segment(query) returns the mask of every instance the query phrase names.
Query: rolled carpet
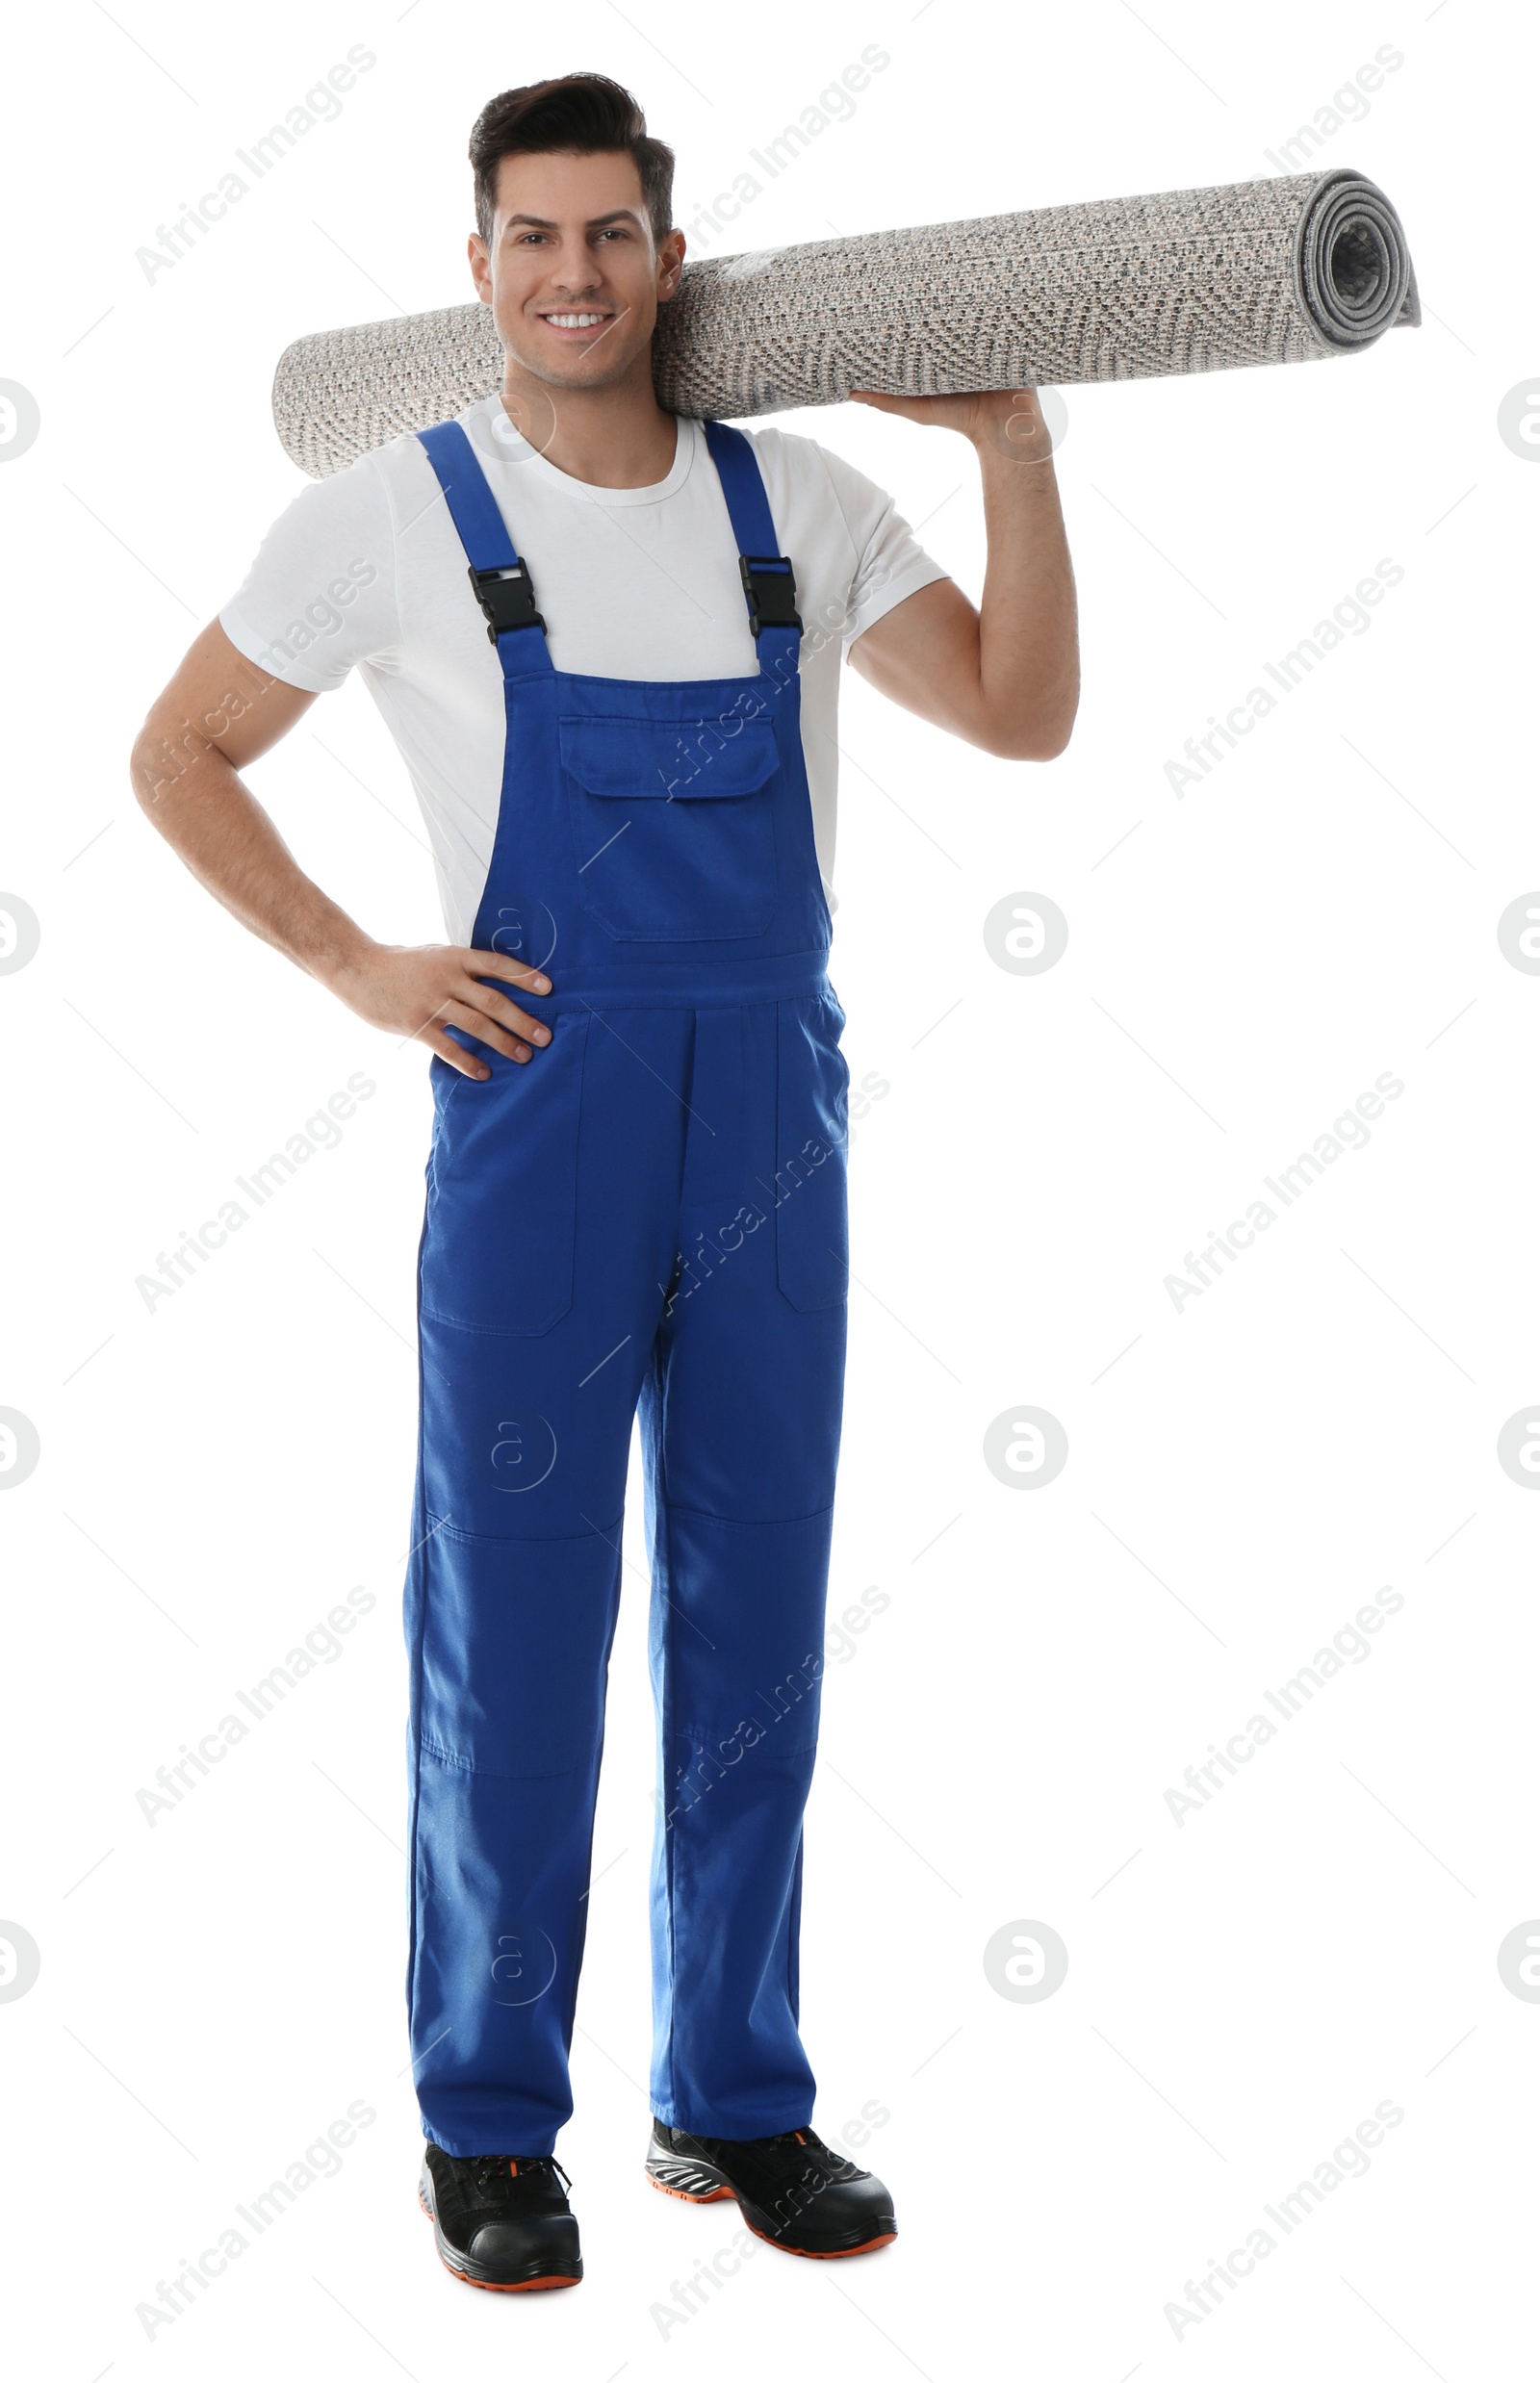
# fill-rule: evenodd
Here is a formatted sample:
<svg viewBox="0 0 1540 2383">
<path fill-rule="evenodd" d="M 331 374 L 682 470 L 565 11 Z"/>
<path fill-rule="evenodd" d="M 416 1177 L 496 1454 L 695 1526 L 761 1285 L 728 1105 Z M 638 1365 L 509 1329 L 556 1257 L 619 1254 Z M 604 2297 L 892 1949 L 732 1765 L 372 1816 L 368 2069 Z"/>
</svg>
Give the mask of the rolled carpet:
<svg viewBox="0 0 1540 2383">
<path fill-rule="evenodd" d="M 1314 360 L 1369 346 L 1393 325 L 1422 320 L 1412 264 L 1397 211 L 1374 184 L 1345 167 L 1319 173 L 1102 201 L 834 239 L 685 264 L 678 295 L 660 310 L 652 352 L 658 401 L 676 414 L 727 420 L 846 400 L 852 388 L 913 396 L 1132 378 Z M 286 450 L 311 476 L 323 477 L 393 437 L 451 417 L 500 383 L 503 357 L 488 307 L 475 303 L 307 336 L 284 350 L 272 387 L 275 423 Z"/>
</svg>

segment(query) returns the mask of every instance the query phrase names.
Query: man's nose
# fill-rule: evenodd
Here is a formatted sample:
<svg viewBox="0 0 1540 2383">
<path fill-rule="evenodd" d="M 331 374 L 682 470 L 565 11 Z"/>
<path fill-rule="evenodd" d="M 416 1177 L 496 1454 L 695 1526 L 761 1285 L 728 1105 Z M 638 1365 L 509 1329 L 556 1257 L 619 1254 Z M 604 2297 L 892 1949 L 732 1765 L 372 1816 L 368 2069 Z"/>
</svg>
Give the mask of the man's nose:
<svg viewBox="0 0 1540 2383">
<path fill-rule="evenodd" d="M 591 290 L 597 286 L 602 277 L 599 266 L 592 253 L 583 247 L 563 250 L 552 264 L 550 279 L 553 291 L 563 295 Z"/>
</svg>

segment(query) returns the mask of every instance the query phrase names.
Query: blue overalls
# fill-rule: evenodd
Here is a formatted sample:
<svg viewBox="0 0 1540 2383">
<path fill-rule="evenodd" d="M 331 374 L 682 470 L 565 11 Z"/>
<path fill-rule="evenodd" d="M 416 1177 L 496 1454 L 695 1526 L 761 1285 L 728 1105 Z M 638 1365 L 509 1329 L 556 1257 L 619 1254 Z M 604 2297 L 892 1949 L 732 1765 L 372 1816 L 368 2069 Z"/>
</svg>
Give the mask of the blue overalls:
<svg viewBox="0 0 1540 2383">
<path fill-rule="evenodd" d="M 551 995 L 501 987 L 553 1031 L 523 1065 L 476 1044 L 492 1074 L 478 1083 L 433 1060 L 435 1116 L 420 1267 L 421 1451 L 404 1618 L 411 1661 L 411 2038 L 424 2131 L 450 2155 L 549 2153 L 572 2108 L 568 2062 L 581 1953 L 631 1421 L 640 1403 L 653 1579 L 649 1648 L 660 1748 L 653 1871 L 654 2114 L 692 2133 L 751 2140 L 809 2123 L 814 2083 L 797 2030 L 803 1811 L 813 1767 L 845 1348 L 847 1278 L 845 1020 L 825 972 L 832 925 L 820 882 L 801 737 L 796 598 L 750 442 L 725 424 L 704 424 L 737 545 L 758 665 L 754 676 L 654 683 L 555 671 L 531 585 L 466 432 L 452 421 L 424 434 L 504 673 L 506 737 L 500 817 L 473 941 L 545 969 Z"/>
</svg>

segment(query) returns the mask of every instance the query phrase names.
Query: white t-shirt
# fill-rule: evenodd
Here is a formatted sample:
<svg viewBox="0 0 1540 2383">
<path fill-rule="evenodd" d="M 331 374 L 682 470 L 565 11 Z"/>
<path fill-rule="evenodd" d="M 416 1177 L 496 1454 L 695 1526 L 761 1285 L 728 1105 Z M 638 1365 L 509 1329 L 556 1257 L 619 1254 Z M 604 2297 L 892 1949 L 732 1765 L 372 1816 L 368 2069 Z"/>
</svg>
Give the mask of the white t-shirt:
<svg viewBox="0 0 1540 2383">
<path fill-rule="evenodd" d="M 449 941 L 468 946 L 491 858 L 502 776 L 505 735 L 501 671 L 467 575 L 467 558 L 424 449 L 405 435 L 299 494 L 270 528 L 243 585 L 218 616 L 226 635 L 246 657 L 294 686 L 320 693 L 338 686 L 356 664 L 403 756 L 432 841 Z M 662 482 L 629 489 L 593 486 L 559 471 L 516 432 L 496 393 L 460 413 L 519 553 L 528 564 L 554 667 L 574 674 L 673 680 L 752 676 L 757 663 L 730 517 L 700 422 L 679 417 L 675 463 Z M 814 441 L 768 427 L 751 431 L 781 551 L 793 560 L 800 618 L 803 736 L 818 858 L 832 907 L 837 776 L 836 716 L 841 657 L 857 637 L 912 592 L 948 575 L 924 551 L 884 490 Z"/>
</svg>

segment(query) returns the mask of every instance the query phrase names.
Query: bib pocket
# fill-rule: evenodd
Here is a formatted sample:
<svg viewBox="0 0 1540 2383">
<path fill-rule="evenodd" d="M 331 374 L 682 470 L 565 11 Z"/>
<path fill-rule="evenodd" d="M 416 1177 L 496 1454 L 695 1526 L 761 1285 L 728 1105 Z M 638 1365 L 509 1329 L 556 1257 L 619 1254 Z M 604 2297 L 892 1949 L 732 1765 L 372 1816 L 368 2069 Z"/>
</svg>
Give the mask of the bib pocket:
<svg viewBox="0 0 1540 2383">
<path fill-rule="evenodd" d="M 564 715 L 559 718 L 559 747 L 582 904 L 613 938 L 623 941 L 721 940 L 763 935 L 774 917 L 779 891 L 773 796 L 780 756 L 771 718 L 726 715 L 665 724 L 640 717 Z"/>
<path fill-rule="evenodd" d="M 434 1061 L 435 1119 L 420 1274 L 421 1311 L 434 1320 L 488 1333 L 529 1336 L 547 1333 L 571 1308 L 582 1083 L 589 1018 L 585 1012 L 559 1012 L 552 1018 L 552 1039 L 525 1065 L 490 1053 L 491 1078 L 477 1083 Z"/>
</svg>

